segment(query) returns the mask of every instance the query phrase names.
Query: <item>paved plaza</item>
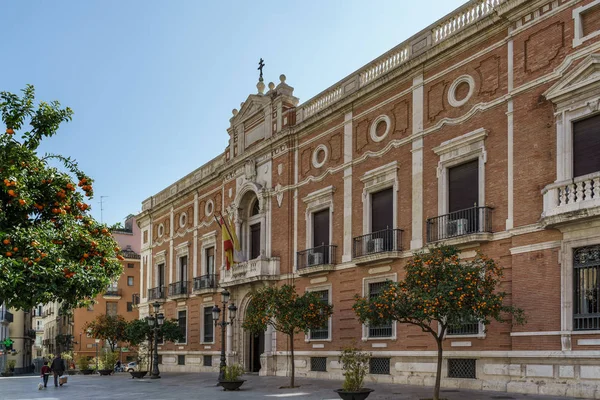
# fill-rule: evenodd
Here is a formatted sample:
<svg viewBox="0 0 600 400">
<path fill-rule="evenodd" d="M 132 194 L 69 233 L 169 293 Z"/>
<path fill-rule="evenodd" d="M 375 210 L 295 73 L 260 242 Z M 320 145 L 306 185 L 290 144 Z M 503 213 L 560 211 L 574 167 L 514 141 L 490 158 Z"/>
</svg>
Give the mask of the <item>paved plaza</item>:
<svg viewBox="0 0 600 400">
<path fill-rule="evenodd" d="M 162 379 L 156 380 L 145 379 L 141 380 L 131 379 L 129 374 L 122 373 L 114 376 L 70 376 L 68 385 L 56 388 L 49 381 L 49 387 L 43 390 L 36 389 L 40 377 L 30 376 L 23 376 L 7 378 L 0 378 L 0 400 L 15 400 L 38 399 L 50 400 L 63 399 L 142 399 L 146 400 L 173 399 L 223 399 L 264 400 L 281 398 L 319 400 L 339 399 L 333 391 L 341 386 L 341 381 L 298 378 L 297 383 L 300 387 L 292 390 L 278 388 L 289 383 L 289 379 L 284 377 L 272 377 L 244 376 L 247 381 L 238 392 L 225 392 L 219 387 L 215 386 L 215 374 L 201 373 L 164 373 Z M 369 400 L 382 400 L 386 399 L 413 400 L 431 398 L 433 388 L 392 384 L 369 384 L 375 391 L 369 396 Z M 451 400 L 566 400 L 562 397 L 525 395 L 510 393 L 448 389 L 442 389 L 442 397 Z"/>
</svg>

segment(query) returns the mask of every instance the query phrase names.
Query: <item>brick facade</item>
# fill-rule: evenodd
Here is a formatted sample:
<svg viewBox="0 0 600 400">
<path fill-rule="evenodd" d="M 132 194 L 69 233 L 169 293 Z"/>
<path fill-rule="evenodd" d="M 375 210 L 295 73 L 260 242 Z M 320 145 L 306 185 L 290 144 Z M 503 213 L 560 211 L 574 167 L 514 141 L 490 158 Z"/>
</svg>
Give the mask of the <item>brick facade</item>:
<svg viewBox="0 0 600 400">
<path fill-rule="evenodd" d="M 337 356 L 340 348 L 355 341 L 378 357 L 390 360 L 390 374 L 369 374 L 371 380 L 430 385 L 434 382 L 435 342 L 418 328 L 397 324 L 386 337 L 376 337 L 357 322 L 351 307 L 355 294 L 366 294 L 370 283 L 403 277 L 403 266 L 413 253 L 438 240 L 458 245 L 467 259 L 480 250 L 497 261 L 506 269 L 502 289 L 508 293 L 507 302 L 527 310 L 528 322 L 524 327 L 492 323 L 486 330 L 476 329 L 446 338 L 442 386 L 600 398 L 600 327 L 584 330 L 574 327 L 574 250 L 600 244 L 600 173 L 573 177 L 572 122 L 599 112 L 600 62 L 599 1 L 555 1 L 489 0 L 471 2 L 301 105 L 282 74 L 279 85 L 257 83 L 258 94 L 250 95 L 230 119 L 230 142 L 224 153 L 146 201 L 138 220 L 142 233 L 140 318 L 148 314 L 150 290 L 159 286 L 158 265 L 165 264 L 165 288 L 184 279 L 191 282 L 208 273 L 205 249 L 214 246 L 218 288 L 192 283 L 186 293 L 157 295 L 168 318 L 176 318 L 179 311 L 186 311 L 188 342 L 161 346 L 163 370 L 215 371 L 221 344 L 218 327 L 211 342 L 203 342 L 203 309 L 220 303 L 220 288 L 228 287 L 239 314 L 226 336 L 227 358 L 263 375 L 286 375 L 288 368 L 286 337 L 270 331 L 255 339 L 241 329 L 250 291 L 262 285 L 292 283 L 300 290 L 328 290 L 334 309 L 327 339 L 296 338 L 297 374 L 306 376 L 342 378 Z M 251 255 L 250 227 L 260 223 L 260 256 L 225 270 L 220 231 L 213 217 L 221 213 L 232 216 L 246 255 Z M 476 205 L 469 211 L 455 211 L 450 198 L 452 167 L 475 161 L 477 183 L 472 189 Z M 330 211 L 330 263 L 319 256 L 301 254 L 305 264 L 298 263 L 298 253 L 314 247 L 311 215 L 325 208 Z M 390 188 L 393 201 L 388 228 L 398 236 L 379 238 L 372 230 L 370 202 L 374 193 Z M 476 379 L 449 377 L 448 359 L 475 359 Z M 326 372 L 311 371 L 310 357 L 327 357 Z M 187 273 L 181 278 L 180 257 L 187 256 Z M 595 296 L 586 304 L 593 308 Z"/>
</svg>

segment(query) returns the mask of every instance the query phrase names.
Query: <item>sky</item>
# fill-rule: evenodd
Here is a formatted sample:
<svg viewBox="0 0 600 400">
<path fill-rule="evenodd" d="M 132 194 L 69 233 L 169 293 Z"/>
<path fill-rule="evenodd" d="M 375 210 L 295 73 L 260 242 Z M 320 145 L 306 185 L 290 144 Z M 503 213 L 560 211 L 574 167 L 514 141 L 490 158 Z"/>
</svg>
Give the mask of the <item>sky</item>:
<svg viewBox="0 0 600 400">
<path fill-rule="evenodd" d="M 258 59 L 265 59 L 264 81 L 279 83 L 279 75 L 283 73 L 302 103 L 322 91 L 463 4 L 463 0 L 429 0 L 425 3 L 403 0 L 311 0 L 297 1 L 111 0 L 0 0 L 1 37 L 0 42 L 0 91 L 19 92 L 27 83 L 35 86 L 37 100 L 56 100 L 74 110 L 73 121 L 62 126 L 58 135 L 44 141 L 39 152 L 57 153 L 75 158 L 82 169 L 95 180 L 91 214 L 109 224 L 122 222 L 127 215 L 140 213 L 142 201 L 155 194 L 223 152 L 228 143 L 227 130 L 232 109 L 256 92 Z"/>
</svg>

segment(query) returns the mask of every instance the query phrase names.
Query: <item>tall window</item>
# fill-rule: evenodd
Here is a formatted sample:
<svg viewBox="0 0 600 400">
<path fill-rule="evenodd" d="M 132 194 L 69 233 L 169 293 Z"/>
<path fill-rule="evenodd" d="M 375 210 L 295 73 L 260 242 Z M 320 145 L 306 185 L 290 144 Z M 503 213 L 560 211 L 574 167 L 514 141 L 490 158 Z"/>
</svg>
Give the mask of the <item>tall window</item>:
<svg viewBox="0 0 600 400">
<path fill-rule="evenodd" d="M 134 277 L 132 276 L 128 276 L 127 279 L 127 285 L 130 286 L 134 286 Z"/>
<path fill-rule="evenodd" d="M 329 338 L 329 323 L 330 322 L 326 321 L 323 326 L 316 329 L 311 329 L 309 333 L 311 340 L 321 340 Z M 313 292 L 320 297 L 321 302 L 325 304 L 329 304 L 329 290 L 322 290 Z"/>
<path fill-rule="evenodd" d="M 573 253 L 574 257 L 573 261 L 574 287 L 573 293 L 574 297 L 574 330 L 600 330 L 600 245 L 594 246 L 586 247 L 575 249 Z"/>
<path fill-rule="evenodd" d="M 388 188 L 371 194 L 371 232 L 376 232 L 388 229 L 393 229 L 394 225 L 393 220 L 393 188 Z"/>
<path fill-rule="evenodd" d="M 187 255 L 179 257 L 179 280 L 182 281 L 186 281 L 187 279 L 187 264 L 188 256 Z"/>
<path fill-rule="evenodd" d="M 312 214 L 313 221 L 312 225 L 313 231 L 313 249 L 312 260 L 310 254 L 309 256 L 308 265 L 329 264 L 329 247 L 330 227 L 330 211 L 328 207 L 327 209 L 316 212 Z"/>
<path fill-rule="evenodd" d="M 127 302 L 127 312 L 132 312 L 133 310 L 133 302 Z"/>
<path fill-rule="evenodd" d="M 162 263 L 157 265 L 157 286 L 162 289 L 165 285 L 165 265 L 166 264 Z"/>
<path fill-rule="evenodd" d="M 106 315 L 111 316 L 117 316 L 117 303 L 115 302 L 107 302 L 106 305 Z"/>
<path fill-rule="evenodd" d="M 377 337 L 392 337 L 392 323 L 391 321 L 388 323 L 376 326 L 370 325 L 368 328 L 368 336 L 372 338 Z M 382 281 L 380 282 L 375 282 L 369 283 L 368 289 L 369 293 L 368 293 L 370 300 L 378 296 L 388 284 L 388 281 Z"/>
<path fill-rule="evenodd" d="M 178 325 L 182 334 L 183 338 L 180 342 L 181 343 L 186 343 L 187 341 L 187 312 L 184 310 L 180 310 L 182 311 L 178 311 Z"/>
<path fill-rule="evenodd" d="M 206 274 L 209 275 L 214 275 L 215 273 L 215 248 L 213 247 L 207 247 L 205 251 L 205 256 Z"/>
<path fill-rule="evenodd" d="M 573 123 L 573 177 L 577 177 L 600 171 L 600 114 Z"/>
<path fill-rule="evenodd" d="M 250 226 L 250 259 L 254 259 L 259 257 L 261 252 L 260 244 L 261 244 L 261 223 L 257 223 Z"/>
<path fill-rule="evenodd" d="M 134 263 L 127 263 L 127 268 L 134 268 Z"/>
<path fill-rule="evenodd" d="M 203 342 L 209 343 L 214 341 L 214 336 L 214 325 L 212 317 L 212 307 L 205 307 L 203 310 Z"/>
<path fill-rule="evenodd" d="M 479 232 L 479 214 L 474 207 L 478 207 L 479 193 L 479 160 L 474 160 L 448 169 L 448 210 L 450 215 L 447 221 L 447 230 L 446 235 L 451 236 L 466 234 L 472 232 Z"/>
</svg>

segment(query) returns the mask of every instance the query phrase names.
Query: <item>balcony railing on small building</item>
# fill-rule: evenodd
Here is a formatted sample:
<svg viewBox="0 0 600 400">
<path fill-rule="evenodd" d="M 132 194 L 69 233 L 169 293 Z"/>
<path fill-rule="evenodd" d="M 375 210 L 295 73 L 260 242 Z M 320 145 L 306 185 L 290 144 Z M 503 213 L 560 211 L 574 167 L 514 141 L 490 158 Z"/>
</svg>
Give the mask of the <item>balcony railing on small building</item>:
<svg viewBox="0 0 600 400">
<path fill-rule="evenodd" d="M 379 253 L 390 252 L 397 252 L 402 251 L 402 229 L 386 229 L 361 236 L 353 238 L 353 258 L 365 256 Z"/>
<path fill-rule="evenodd" d="M 188 281 L 180 281 L 169 284 L 169 287 L 168 296 L 180 296 L 187 295 L 189 294 L 190 282 Z"/>
<path fill-rule="evenodd" d="M 427 242 L 429 243 L 461 236 L 478 233 L 492 233 L 492 207 L 474 207 L 427 219 Z"/>
<path fill-rule="evenodd" d="M 121 289 L 111 287 L 105 291 L 104 296 L 121 296 Z"/>
<path fill-rule="evenodd" d="M 336 254 L 337 246 L 333 245 L 322 245 L 313 248 L 301 251 L 297 253 L 297 266 L 298 270 L 320 265 L 332 265 L 336 264 Z"/>
<path fill-rule="evenodd" d="M 217 288 L 217 281 L 216 274 L 208 274 L 197 277 L 195 277 L 193 282 L 193 290 L 211 289 Z"/>
<path fill-rule="evenodd" d="M 166 288 L 163 286 L 158 287 L 152 288 L 148 290 L 148 299 L 150 300 L 165 299 L 166 295 Z"/>
</svg>

